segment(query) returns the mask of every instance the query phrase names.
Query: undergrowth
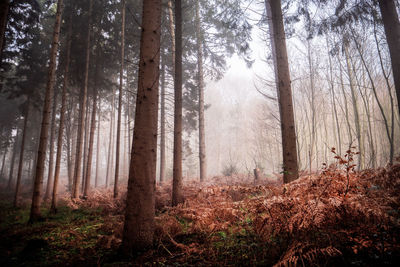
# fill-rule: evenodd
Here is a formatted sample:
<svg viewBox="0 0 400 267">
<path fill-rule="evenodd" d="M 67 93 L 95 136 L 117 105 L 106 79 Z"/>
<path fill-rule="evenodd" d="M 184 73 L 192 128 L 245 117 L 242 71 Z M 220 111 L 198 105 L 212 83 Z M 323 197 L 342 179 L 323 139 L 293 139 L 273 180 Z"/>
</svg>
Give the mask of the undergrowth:
<svg viewBox="0 0 400 267">
<path fill-rule="evenodd" d="M 27 225 L 29 211 L 28 207 L 15 210 L 5 201 L 1 202 L 0 221 L 0 266 L 104 265 L 115 266 L 143 265 L 174 266 L 219 265 L 228 266 L 331 266 L 346 265 L 359 266 L 396 265 L 400 258 L 400 216 L 399 212 L 400 194 L 400 165 L 356 173 L 349 162 L 337 166 L 325 167 L 320 174 L 306 175 L 287 185 L 271 184 L 261 181 L 259 185 L 235 183 L 220 183 L 225 180 L 218 176 L 219 185 L 212 185 L 216 180 L 202 185 L 194 182 L 185 185 L 185 203 L 175 207 L 170 206 L 171 185 L 167 183 L 157 188 L 155 241 L 153 248 L 130 259 L 122 258 L 118 252 L 122 237 L 125 192 L 115 201 L 110 190 L 97 190 L 86 200 L 70 201 L 68 194 L 64 195 L 61 207 L 56 215 L 49 214 L 46 204 L 42 212 L 46 219 L 33 225 Z"/>
</svg>

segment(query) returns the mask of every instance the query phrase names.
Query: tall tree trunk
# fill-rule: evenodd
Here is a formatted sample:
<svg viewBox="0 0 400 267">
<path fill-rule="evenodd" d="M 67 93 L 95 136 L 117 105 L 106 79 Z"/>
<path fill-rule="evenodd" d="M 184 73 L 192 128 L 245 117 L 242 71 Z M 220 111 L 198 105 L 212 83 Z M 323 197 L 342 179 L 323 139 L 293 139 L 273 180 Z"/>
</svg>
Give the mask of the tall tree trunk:
<svg viewBox="0 0 400 267">
<path fill-rule="evenodd" d="M 84 191 L 86 175 L 86 171 L 88 152 L 88 146 L 89 140 L 88 140 L 90 128 L 89 117 L 90 119 L 90 100 L 89 97 L 86 103 L 86 111 L 84 127 L 84 137 L 83 154 L 82 165 L 83 163 L 82 174 L 82 178 L 81 189 L 82 193 Z"/>
<path fill-rule="evenodd" d="M 108 156 L 107 163 L 106 180 L 105 187 L 107 188 L 109 184 L 109 175 L 111 171 L 113 151 L 113 137 L 114 115 L 115 91 L 115 87 L 113 87 L 112 96 L 112 108 L 110 112 L 110 128 L 109 141 Z"/>
<path fill-rule="evenodd" d="M 122 106 L 123 81 L 124 63 L 124 49 L 125 45 L 124 41 L 125 35 L 125 0 L 122 0 L 122 5 L 121 9 L 122 17 L 121 43 L 121 47 L 120 70 L 120 77 L 118 107 L 118 118 L 117 122 L 116 153 L 115 172 L 114 193 L 114 197 L 115 199 L 118 195 L 118 187 L 119 175 L 120 147 L 121 124 Z"/>
<path fill-rule="evenodd" d="M 15 140 L 13 146 L 11 161 L 10 165 L 9 174 L 9 178 L 7 188 L 11 190 L 13 177 L 14 173 L 14 169 L 15 159 L 17 153 L 17 149 L 19 134 L 19 129 L 17 129 L 17 133 L 15 137 Z"/>
<path fill-rule="evenodd" d="M 98 128 L 97 134 L 96 151 L 96 171 L 95 184 L 95 188 L 99 187 L 98 186 L 99 180 L 99 160 L 100 142 L 100 119 L 101 121 L 100 112 L 100 101 L 101 99 L 99 97 L 98 110 L 98 121 L 97 130 Z"/>
<path fill-rule="evenodd" d="M 199 1 L 196 1 L 196 26 L 197 56 L 198 78 L 197 76 L 198 81 L 199 99 L 198 107 L 199 117 L 199 155 L 200 177 L 200 182 L 202 182 L 206 179 L 207 173 L 206 157 L 205 136 L 205 129 L 204 106 L 204 90 L 203 57 L 203 47 L 202 45 L 203 39 L 201 31 L 201 22 L 199 13 L 200 13 Z"/>
<path fill-rule="evenodd" d="M 31 209 L 30 216 L 30 221 L 31 223 L 38 220 L 41 216 L 40 212 L 41 196 L 42 189 L 43 183 L 43 178 L 45 161 L 47 146 L 48 136 L 48 132 L 51 108 L 51 103 L 53 95 L 55 79 L 56 63 L 56 59 L 58 48 L 59 35 L 61 22 L 63 0 L 58 0 L 57 5 L 57 10 L 52 41 L 50 56 L 50 60 L 48 74 L 48 79 L 46 89 L 43 111 L 39 145 L 38 150 L 36 167 L 36 171 L 34 181 L 33 193 Z"/>
<path fill-rule="evenodd" d="M 283 179 L 286 184 L 298 178 L 298 172 L 296 138 L 292 97 L 290 76 L 286 46 L 284 27 L 280 0 L 273 1 L 271 0 L 265 0 L 267 14 L 270 19 L 270 27 L 271 43 L 273 52 L 277 85 L 281 127 L 282 141 L 283 167 Z"/>
<path fill-rule="evenodd" d="M 169 22 L 169 28 L 171 36 L 172 48 L 171 46 L 172 58 L 172 69 L 175 76 L 175 61 L 176 47 L 175 28 L 175 20 L 174 20 L 172 0 L 168 0 L 168 4 Z"/>
<path fill-rule="evenodd" d="M 65 117 L 67 96 L 67 89 L 69 78 L 70 53 L 71 52 L 72 32 L 72 11 L 70 16 L 69 16 L 67 40 L 66 55 L 66 59 L 64 73 L 62 89 L 62 94 L 60 114 L 60 118 L 58 134 L 57 141 L 57 147 L 55 167 L 54 180 L 53 187 L 51 208 L 51 212 L 56 213 L 57 211 L 57 201 L 58 185 L 60 170 L 61 160 L 61 156 L 63 145 L 63 134 L 65 121 Z"/>
<path fill-rule="evenodd" d="M 90 186 L 92 163 L 93 151 L 94 137 L 96 126 L 96 119 L 97 99 L 97 82 L 96 84 L 97 78 L 97 74 L 96 76 L 94 90 L 93 101 L 91 119 L 91 124 L 89 141 L 88 154 L 86 169 L 85 175 L 86 175 L 85 179 L 85 183 L 83 197 L 87 197 L 89 192 Z"/>
<path fill-rule="evenodd" d="M 91 40 L 90 35 L 91 37 L 91 32 L 92 8 L 93 0 L 90 0 L 89 4 L 88 23 L 88 27 L 86 45 L 86 62 L 85 71 L 84 86 L 82 91 L 81 89 L 81 94 L 80 109 L 78 125 L 78 132 L 76 148 L 75 166 L 74 175 L 74 181 L 72 198 L 76 199 L 79 195 L 79 186 L 81 177 L 81 173 L 82 149 L 83 138 L 84 124 L 84 118 L 87 99 L 88 78 L 89 74 L 89 68 Z"/>
<path fill-rule="evenodd" d="M 27 128 L 27 124 L 29 116 L 29 112 L 30 100 L 28 95 L 28 97 L 27 104 L 25 114 L 23 129 L 21 141 L 21 145 L 19 159 L 18 172 L 17 177 L 15 194 L 14 199 L 14 207 L 18 207 L 18 199 L 22 174 L 23 160 L 24 157 L 25 143 Z"/>
<path fill-rule="evenodd" d="M 359 151 L 358 158 L 357 169 L 359 170 L 363 168 L 362 163 L 362 157 L 364 157 L 364 151 L 362 151 L 361 131 L 359 115 L 356 94 L 353 83 L 353 75 L 350 63 L 350 60 L 348 52 L 348 48 L 349 47 L 345 46 L 345 56 L 348 74 L 349 78 L 349 82 L 352 100 L 353 111 L 354 115 L 354 120 L 356 131 L 356 135 L 358 146 Z"/>
<path fill-rule="evenodd" d="M 165 133 L 166 135 L 165 128 L 166 121 L 165 118 L 165 55 L 163 52 L 161 59 L 161 108 L 160 117 L 161 115 L 160 122 L 160 184 L 164 183 L 165 177 L 166 155 L 165 150 L 166 146 L 165 139 Z"/>
<path fill-rule="evenodd" d="M 390 55 L 391 58 L 393 77 L 396 91 L 399 113 L 400 116 L 400 45 L 400 24 L 395 3 L 395 0 L 378 0 L 379 4 L 383 22 Z"/>
<path fill-rule="evenodd" d="M 174 140 L 173 163 L 173 178 L 172 201 L 173 206 L 183 202 L 182 185 L 182 13 L 181 0 L 175 0 L 175 43 L 176 47 L 175 56 L 175 76 L 174 80 L 175 96 L 174 119 Z"/>
<path fill-rule="evenodd" d="M 329 77 L 330 89 L 332 105 L 334 110 L 334 121 L 336 124 L 337 137 L 338 139 L 337 148 L 340 156 L 341 154 L 342 156 L 341 148 L 342 144 L 341 143 L 341 138 L 340 127 L 339 122 L 337 109 L 336 102 L 335 92 L 333 74 L 333 67 L 332 62 L 331 55 L 328 51 L 329 72 Z M 329 45 L 327 39 L 327 47 Z"/>
<path fill-rule="evenodd" d="M 8 148 L 6 147 L 4 152 L 2 161 L 2 165 L 0 173 L 0 177 L 3 177 L 4 168 L 5 166 L 5 162 L 6 156 L 8 152 Z"/>
<path fill-rule="evenodd" d="M 55 128 L 55 123 L 57 107 L 57 94 L 54 94 L 53 104 L 52 113 L 50 133 L 50 141 L 49 158 L 48 173 L 48 177 L 45 194 L 44 199 L 45 201 L 49 199 L 51 193 L 53 176 L 54 174 L 54 144 Z"/>
<path fill-rule="evenodd" d="M 379 58 L 380 65 L 383 75 L 385 79 L 386 85 L 388 91 L 390 103 L 391 119 L 390 136 L 391 138 L 389 139 L 390 143 L 390 164 L 394 163 L 393 162 L 394 150 L 394 130 L 395 126 L 394 121 L 395 114 L 394 113 L 394 101 L 392 93 L 391 86 L 389 80 L 389 75 L 387 74 L 383 64 L 383 60 L 381 51 L 376 31 L 376 25 L 374 22 L 374 36 L 378 54 Z M 374 94 L 377 99 L 377 96 L 375 90 Z"/>
<path fill-rule="evenodd" d="M 131 255 L 136 251 L 145 249 L 152 245 L 154 232 L 155 200 L 155 189 L 157 138 L 158 99 L 160 48 L 161 8 L 161 0 L 147 0 L 143 2 L 143 9 L 140 51 L 139 73 L 134 135 L 127 194 L 125 220 L 122 245 L 125 254 Z"/>
<path fill-rule="evenodd" d="M 2 58 L 3 54 L 3 50 L 5 46 L 5 34 L 7 23 L 8 14 L 10 5 L 10 1 L 8 0 L 2 0 L 0 4 L 0 68 L 1 66 Z"/>
</svg>

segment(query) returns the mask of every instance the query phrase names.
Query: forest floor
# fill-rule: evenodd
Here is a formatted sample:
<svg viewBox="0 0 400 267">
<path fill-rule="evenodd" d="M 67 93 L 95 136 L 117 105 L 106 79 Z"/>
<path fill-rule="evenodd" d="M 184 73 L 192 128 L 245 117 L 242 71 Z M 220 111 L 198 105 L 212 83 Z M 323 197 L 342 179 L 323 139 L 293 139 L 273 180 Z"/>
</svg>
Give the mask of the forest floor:
<svg viewBox="0 0 400 267">
<path fill-rule="evenodd" d="M 200 265 L 247 266 L 310 266 L 315 265 L 336 266 L 340 265 L 365 266 L 400 266 L 400 164 L 392 167 L 356 172 L 326 168 L 318 174 L 306 175 L 291 183 L 284 185 L 263 180 L 255 184 L 251 181 L 238 182 L 242 177 L 215 177 L 203 185 L 193 182 L 185 184 L 185 203 L 176 207 L 170 207 L 171 183 L 157 187 L 156 208 L 156 222 L 154 247 L 129 259 L 122 258 L 118 251 L 122 236 L 125 191 L 119 198 L 114 200 L 110 189 L 93 190 L 88 199 L 72 202 L 65 193 L 62 197 L 58 214 L 48 214 L 49 203 L 44 203 L 42 211 L 45 220 L 31 225 L 27 224 L 29 217 L 29 200 L 23 201 L 20 208 L 14 209 L 11 204 L 12 196 L 3 189 L 0 196 L 0 266 L 153 266 L 196 266 Z"/>
</svg>

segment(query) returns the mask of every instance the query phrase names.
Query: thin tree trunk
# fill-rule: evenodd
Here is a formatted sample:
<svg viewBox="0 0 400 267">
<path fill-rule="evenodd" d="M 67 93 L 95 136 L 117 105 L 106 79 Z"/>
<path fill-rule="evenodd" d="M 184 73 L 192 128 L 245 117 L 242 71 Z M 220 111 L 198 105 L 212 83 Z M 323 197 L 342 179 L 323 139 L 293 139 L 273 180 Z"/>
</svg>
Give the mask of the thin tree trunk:
<svg viewBox="0 0 400 267">
<path fill-rule="evenodd" d="M 35 176 L 34 181 L 33 193 L 30 217 L 29 221 L 32 223 L 38 220 L 41 216 L 40 209 L 42 188 L 43 184 L 43 178 L 45 161 L 47 146 L 50 115 L 52 98 L 54 89 L 56 65 L 56 60 L 58 49 L 59 34 L 60 30 L 62 11 L 63 0 L 58 0 L 57 5 L 57 10 L 52 41 L 50 56 L 50 60 L 48 72 L 48 79 L 46 89 L 43 111 L 39 145 L 38 150 Z"/>
<path fill-rule="evenodd" d="M 196 28 L 197 50 L 198 79 L 199 101 L 198 105 L 199 119 L 199 155 L 200 177 L 200 182 L 202 182 L 206 179 L 207 173 L 206 157 L 205 136 L 205 129 L 204 106 L 204 89 L 203 58 L 203 48 L 202 43 L 203 39 L 201 31 L 201 22 L 199 13 L 200 13 L 199 1 L 196 1 Z"/>
<path fill-rule="evenodd" d="M 99 183 L 99 160 L 100 142 L 100 119 L 101 121 L 100 112 L 100 101 L 101 99 L 99 97 L 98 110 L 98 123 L 97 130 L 98 128 L 97 135 L 96 152 L 96 171 L 95 184 L 95 188 L 97 188 Z"/>
<path fill-rule="evenodd" d="M 89 135 L 90 127 L 89 119 L 91 115 L 90 110 L 90 100 L 88 97 L 88 101 L 86 103 L 86 111 L 84 127 L 85 131 L 84 134 L 83 157 L 82 162 L 83 166 L 82 171 L 82 178 L 81 189 L 82 193 L 84 191 L 86 175 L 86 170 L 88 154 L 88 145 L 89 141 L 88 139 Z"/>
<path fill-rule="evenodd" d="M 0 177 L 3 177 L 3 174 L 5 165 L 5 161 L 8 150 L 6 146 L 3 156 L 2 163 L 2 167 L 0 173 Z"/>
<path fill-rule="evenodd" d="M 93 101 L 91 119 L 91 124 L 89 141 L 88 154 L 87 163 L 85 167 L 86 167 L 86 172 L 85 183 L 83 197 L 87 197 L 90 189 L 91 172 L 93 152 L 94 137 L 96 126 L 96 119 L 97 99 L 97 82 L 96 84 L 97 78 L 97 74 L 96 76 L 94 90 Z"/>
<path fill-rule="evenodd" d="M 362 157 L 364 157 L 364 151 L 362 150 L 361 133 L 360 122 L 358 108 L 356 95 L 355 90 L 353 84 L 353 74 L 351 69 L 349 56 L 348 51 L 348 47 L 345 47 L 344 52 L 345 50 L 345 55 L 348 74 L 351 93 L 353 110 L 354 116 L 354 121 L 356 130 L 356 134 L 358 145 L 359 152 L 358 157 L 357 171 L 363 168 L 363 166 L 361 166 L 362 162 Z"/>
<path fill-rule="evenodd" d="M 340 127 L 339 122 L 337 109 L 336 105 L 336 101 L 334 85 L 333 80 L 333 69 L 331 56 L 329 52 L 328 53 L 329 67 L 330 91 L 331 95 L 331 99 L 334 111 L 334 120 L 336 124 L 336 128 L 338 141 L 337 149 L 338 148 L 339 155 L 342 155 L 341 148 L 342 144 L 341 143 L 341 138 Z M 327 40 L 327 44 L 328 46 L 328 42 Z"/>
<path fill-rule="evenodd" d="M 122 244 L 122 248 L 126 255 L 131 255 L 135 252 L 148 248 L 152 245 L 154 233 L 155 199 L 155 189 L 157 138 L 158 96 L 160 50 L 161 6 L 161 0 L 147 0 L 143 2 L 143 9 L 140 51 L 139 73 L 134 135 L 127 194 L 125 219 Z"/>
<path fill-rule="evenodd" d="M 381 50 L 379 46 L 379 44 L 376 32 L 376 26 L 374 22 L 374 36 L 377 48 L 381 69 L 386 83 L 389 96 L 390 103 L 391 117 L 391 124 L 390 135 L 391 137 L 389 141 L 390 141 L 390 164 L 394 163 L 393 162 L 394 150 L 394 127 L 395 129 L 394 120 L 395 115 L 394 112 L 394 101 L 393 97 L 389 80 L 389 75 L 387 74 L 383 65 L 383 62 Z"/>
<path fill-rule="evenodd" d="M 165 137 L 166 132 L 165 131 L 165 123 L 166 125 L 165 116 L 165 57 L 164 52 L 161 58 L 161 108 L 160 117 L 161 115 L 160 122 L 160 174 L 160 184 L 162 184 L 165 180 L 165 168 L 166 164 L 165 149 L 166 148 Z"/>
<path fill-rule="evenodd" d="M 280 0 L 275 1 L 269 0 L 265 0 L 265 3 L 268 16 L 270 19 L 270 24 L 271 44 L 273 48 L 273 52 L 278 93 L 280 116 L 282 140 L 283 168 L 283 179 L 286 184 L 298 178 L 298 172 L 296 138 L 292 97 L 290 76 L 286 46 L 285 34 Z"/>
<path fill-rule="evenodd" d="M 115 87 L 113 87 L 112 96 L 112 108 L 110 112 L 110 130 L 109 141 L 108 156 L 107 163 L 106 180 L 105 187 L 107 188 L 109 184 L 109 176 L 111 169 L 110 171 L 112 165 L 113 147 L 113 140 L 114 112 L 114 106 L 115 98 L 114 100 L 115 94 Z"/>
<path fill-rule="evenodd" d="M 175 43 L 176 47 L 175 56 L 175 77 L 174 81 L 175 93 L 174 130 L 174 140 L 173 163 L 173 178 L 172 201 L 173 206 L 177 205 L 183 202 L 182 185 L 182 13 L 181 0 L 175 0 Z"/>
<path fill-rule="evenodd" d="M 13 146 L 11 161 L 10 165 L 9 174 L 9 178 L 7 188 L 10 189 L 11 189 L 12 185 L 12 183 L 14 172 L 14 167 L 16 154 L 19 135 L 19 129 L 17 129 L 17 133 L 15 137 L 15 140 Z"/>
<path fill-rule="evenodd" d="M 125 43 L 124 45 L 125 31 L 125 0 L 122 0 L 122 9 L 121 11 L 122 15 L 122 19 L 121 42 L 121 47 L 120 70 L 120 77 L 118 107 L 118 118 L 117 122 L 116 153 L 115 171 L 114 194 L 114 198 L 117 198 L 118 194 L 119 169 L 120 153 L 120 144 L 121 126 L 122 104 L 123 83 L 124 61 L 124 51 Z"/>
<path fill-rule="evenodd" d="M 55 167 L 54 179 L 51 208 L 51 212 L 56 213 L 57 211 L 57 201 L 58 185 L 60 170 L 61 156 L 63 145 L 63 134 L 65 121 L 65 117 L 67 96 L 67 89 L 69 78 L 69 71 L 70 59 L 71 45 L 72 39 L 71 41 L 72 29 L 72 11 L 70 16 L 69 16 L 67 41 L 66 56 L 66 60 L 65 65 L 63 82 L 62 89 L 62 94 L 60 114 L 60 118 L 58 134 L 57 141 L 57 147 Z"/>
<path fill-rule="evenodd" d="M 91 45 L 91 38 L 90 40 L 91 32 L 92 8 L 93 0 L 90 0 L 89 4 L 88 23 L 88 28 L 86 44 L 86 56 L 85 77 L 83 90 L 81 90 L 80 113 L 79 112 L 78 132 L 76 150 L 75 164 L 74 177 L 74 185 L 72 198 L 74 199 L 79 196 L 79 186 L 81 177 L 81 173 L 82 149 L 83 138 L 84 124 L 84 118 L 87 99 L 88 80 L 89 74 L 90 49 Z"/>
<path fill-rule="evenodd" d="M 1 65 L 2 59 L 4 47 L 5 47 L 5 34 L 7 23 L 8 14 L 10 5 L 10 1 L 8 0 L 2 0 L 0 4 L 0 67 Z"/>
<path fill-rule="evenodd" d="M 378 0 L 383 21 L 387 42 L 391 59 L 393 76 L 396 91 L 399 113 L 400 116 L 400 45 L 400 23 L 397 12 L 396 6 L 394 0 Z"/>
<path fill-rule="evenodd" d="M 48 177 L 45 194 L 44 199 L 45 201 L 49 199 L 51 193 L 53 176 L 54 174 L 54 144 L 55 128 L 55 123 L 57 107 L 57 94 L 54 94 L 51 123 L 50 134 L 50 141 L 49 158 L 48 173 Z"/>
<path fill-rule="evenodd" d="M 23 129 L 22 135 L 20 152 L 19 159 L 18 172 L 17 177 L 15 194 L 14 199 L 14 207 L 18 207 L 18 199 L 22 174 L 23 161 L 24 155 L 25 146 L 25 142 L 27 130 L 27 124 L 29 117 L 29 112 L 30 100 L 28 95 L 28 97 L 27 104 L 25 114 Z"/>
</svg>

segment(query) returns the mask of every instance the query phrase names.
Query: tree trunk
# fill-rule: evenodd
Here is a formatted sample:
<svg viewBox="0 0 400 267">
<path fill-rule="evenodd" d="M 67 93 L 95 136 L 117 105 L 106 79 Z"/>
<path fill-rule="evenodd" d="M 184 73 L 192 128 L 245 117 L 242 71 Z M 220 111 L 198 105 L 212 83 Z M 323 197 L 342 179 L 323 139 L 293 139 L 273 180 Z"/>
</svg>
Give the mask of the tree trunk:
<svg viewBox="0 0 400 267">
<path fill-rule="evenodd" d="M 359 153 L 358 155 L 357 170 L 359 170 L 363 168 L 362 163 L 362 157 L 364 157 L 364 152 L 362 151 L 361 132 L 360 122 L 358 108 L 357 100 L 355 90 L 353 84 L 353 74 L 351 69 L 349 56 L 348 51 L 348 47 L 345 47 L 344 52 L 345 50 L 345 56 L 348 74 L 349 78 L 349 82 L 351 93 L 353 110 L 354 116 L 354 120 L 356 131 L 356 136 L 358 145 Z"/>
<path fill-rule="evenodd" d="M 60 29 L 63 0 L 58 0 L 57 5 L 57 10 L 52 41 L 50 56 L 50 60 L 48 72 L 48 79 L 46 89 L 43 111 L 39 145 L 38 150 L 36 167 L 36 171 L 34 181 L 33 193 L 31 209 L 30 216 L 30 221 L 31 223 L 38 220 L 41 216 L 40 212 L 41 196 L 42 189 L 43 183 L 43 178 L 45 161 L 47 146 L 48 136 L 48 132 L 51 108 L 51 103 L 53 95 L 55 79 L 56 64 L 56 60 L 58 48 L 59 35 Z"/>
<path fill-rule="evenodd" d="M 2 0 L 0 4 L 0 66 L 1 68 L 2 56 L 3 55 L 2 53 L 4 49 L 5 45 L 5 34 L 7 23 L 8 14 L 9 10 L 10 2 L 9 0 Z"/>
<path fill-rule="evenodd" d="M 105 187 L 107 188 L 109 184 L 109 175 L 111 170 L 113 153 L 113 140 L 114 112 L 114 108 L 115 98 L 114 100 L 115 94 L 115 87 L 113 87 L 112 96 L 112 109 L 110 112 L 110 130 L 109 141 L 108 156 L 107 163 L 106 180 Z"/>
<path fill-rule="evenodd" d="M 206 179 L 207 173 L 206 157 L 205 138 L 205 129 L 204 106 L 204 90 L 203 57 L 203 48 L 202 44 L 203 40 L 201 30 L 201 22 L 199 13 L 200 13 L 199 1 L 196 1 L 196 28 L 197 50 L 198 79 L 199 101 L 198 105 L 199 119 L 199 155 L 200 177 L 200 182 L 202 182 Z"/>
<path fill-rule="evenodd" d="M 123 250 L 126 254 L 131 255 L 135 252 L 145 249 L 152 245 L 154 232 L 155 200 L 155 189 L 157 138 L 158 97 L 160 48 L 161 8 L 161 0 L 147 0 L 143 2 L 143 9 L 140 52 L 139 73 L 134 135 L 127 194 L 125 220 L 122 245 Z"/>
<path fill-rule="evenodd" d="M 265 0 L 267 14 L 270 19 L 270 28 L 271 42 L 274 59 L 279 106 L 281 127 L 282 141 L 283 167 L 283 179 L 286 184 L 298 178 L 298 173 L 296 139 L 292 98 L 290 75 L 289 69 L 283 20 L 280 0 L 275 1 L 269 0 Z"/>
<path fill-rule="evenodd" d="M 58 185 L 60 170 L 61 155 L 63 146 L 63 135 L 65 120 L 66 105 L 67 95 L 67 90 L 69 75 L 70 56 L 71 48 L 72 22 L 72 12 L 69 17 L 66 54 L 66 60 L 65 65 L 63 82 L 62 89 L 62 94 L 60 114 L 60 118 L 58 134 L 57 141 L 57 149 L 55 166 L 54 181 L 53 187 L 51 208 L 51 212 L 56 213 L 57 211 L 57 201 Z"/>
<path fill-rule="evenodd" d="M 175 0 L 175 43 L 176 47 L 175 56 L 175 77 L 174 81 L 175 93 L 174 128 L 174 140 L 173 163 L 173 179 L 172 202 L 173 206 L 183 202 L 182 185 L 182 13 L 181 0 Z"/>
<path fill-rule="evenodd" d="M 337 109 L 336 102 L 335 92 L 334 85 L 333 72 L 333 68 L 331 56 L 329 52 L 328 52 L 329 72 L 329 79 L 330 87 L 331 99 L 334 111 L 334 121 L 336 124 L 337 137 L 338 139 L 337 148 L 340 156 L 342 154 L 341 149 L 341 138 L 340 127 L 339 122 Z M 327 40 L 327 46 L 329 45 Z"/>
<path fill-rule="evenodd" d="M 85 179 L 85 183 L 83 197 L 87 197 L 89 192 L 90 186 L 92 163 L 93 151 L 94 137 L 96 126 L 96 119 L 97 99 L 97 78 L 96 76 L 95 82 L 93 100 L 91 119 L 91 124 L 89 140 L 88 156 L 87 160 L 86 169 L 85 175 L 86 175 Z"/>
<path fill-rule="evenodd" d="M 123 83 L 124 61 L 124 51 L 125 43 L 124 45 L 125 31 L 125 0 L 122 0 L 122 9 L 121 11 L 122 15 L 122 19 L 121 42 L 121 47 L 120 70 L 120 77 L 118 107 L 117 133 L 116 142 L 116 153 L 115 172 L 114 193 L 114 197 L 115 199 L 118 195 L 118 187 L 119 175 L 120 147 L 121 124 L 122 106 L 122 97 Z"/>
<path fill-rule="evenodd" d="M 98 186 L 99 180 L 99 160 L 100 142 L 100 119 L 101 121 L 100 112 L 100 99 L 99 97 L 98 110 L 98 124 L 97 128 L 98 130 L 97 134 L 96 151 L 96 171 L 95 184 L 95 188 L 99 187 Z"/>
<path fill-rule="evenodd" d="M 165 131 L 165 126 L 166 122 L 165 117 L 165 55 L 163 52 L 162 56 L 161 61 L 162 59 L 161 66 L 161 108 L 160 117 L 161 115 L 160 122 L 160 175 L 160 184 L 164 183 L 165 177 L 166 154 L 165 147 L 166 149 L 165 136 L 166 132 Z"/>
<path fill-rule="evenodd" d="M 395 0 L 378 0 L 379 4 L 383 22 L 390 55 L 391 58 L 393 77 L 396 91 L 399 113 L 400 116 L 400 45 L 400 24 L 395 3 Z"/>
<path fill-rule="evenodd" d="M 84 128 L 84 137 L 83 154 L 82 165 L 83 163 L 82 174 L 82 178 L 81 189 L 82 193 L 84 191 L 86 175 L 86 171 L 88 152 L 88 146 L 89 140 L 88 140 L 90 128 L 89 120 L 90 116 L 90 100 L 88 97 L 86 104 L 86 110 Z"/>
<path fill-rule="evenodd" d="M 78 125 L 78 132 L 76 148 L 75 166 L 74 175 L 74 181 L 72 198 L 74 199 L 79 196 L 79 186 L 81 177 L 81 173 L 82 149 L 83 138 L 84 124 L 84 118 L 87 99 L 88 78 L 89 74 L 90 49 L 91 43 L 90 45 L 91 39 L 90 40 L 91 32 L 91 20 L 92 6 L 93 0 L 90 0 L 89 4 L 88 23 L 88 28 L 86 44 L 86 60 L 84 84 L 83 90 L 81 90 L 81 94 L 80 109 Z"/>
<path fill-rule="evenodd" d="M 22 135 L 20 152 L 19 159 L 18 172 L 17 177 L 15 194 L 14 199 L 14 207 L 18 207 L 18 199 L 22 174 L 23 160 L 24 157 L 25 143 L 27 128 L 27 124 L 29 116 L 29 108 L 30 104 L 29 95 L 28 97 L 27 104 L 25 114 L 23 129 Z"/>
<path fill-rule="evenodd" d="M 6 147 L 4 152 L 2 161 L 2 165 L 0 173 L 0 177 L 3 177 L 3 173 L 5 165 L 5 161 L 8 150 L 7 147 Z"/>
<path fill-rule="evenodd" d="M 57 107 L 57 94 L 54 94 L 53 104 L 52 115 L 50 133 L 50 141 L 49 158 L 48 173 L 48 177 L 45 194 L 44 199 L 45 201 L 49 199 L 51 193 L 53 176 L 54 174 L 54 144 L 55 128 L 55 123 Z"/>
<path fill-rule="evenodd" d="M 17 129 L 17 135 L 16 133 L 15 140 L 13 146 L 11 161 L 10 165 L 9 174 L 9 178 L 7 188 L 10 189 L 11 189 L 12 185 L 12 183 L 14 172 L 14 168 L 15 160 L 17 149 L 19 134 L 19 129 Z"/>
</svg>

